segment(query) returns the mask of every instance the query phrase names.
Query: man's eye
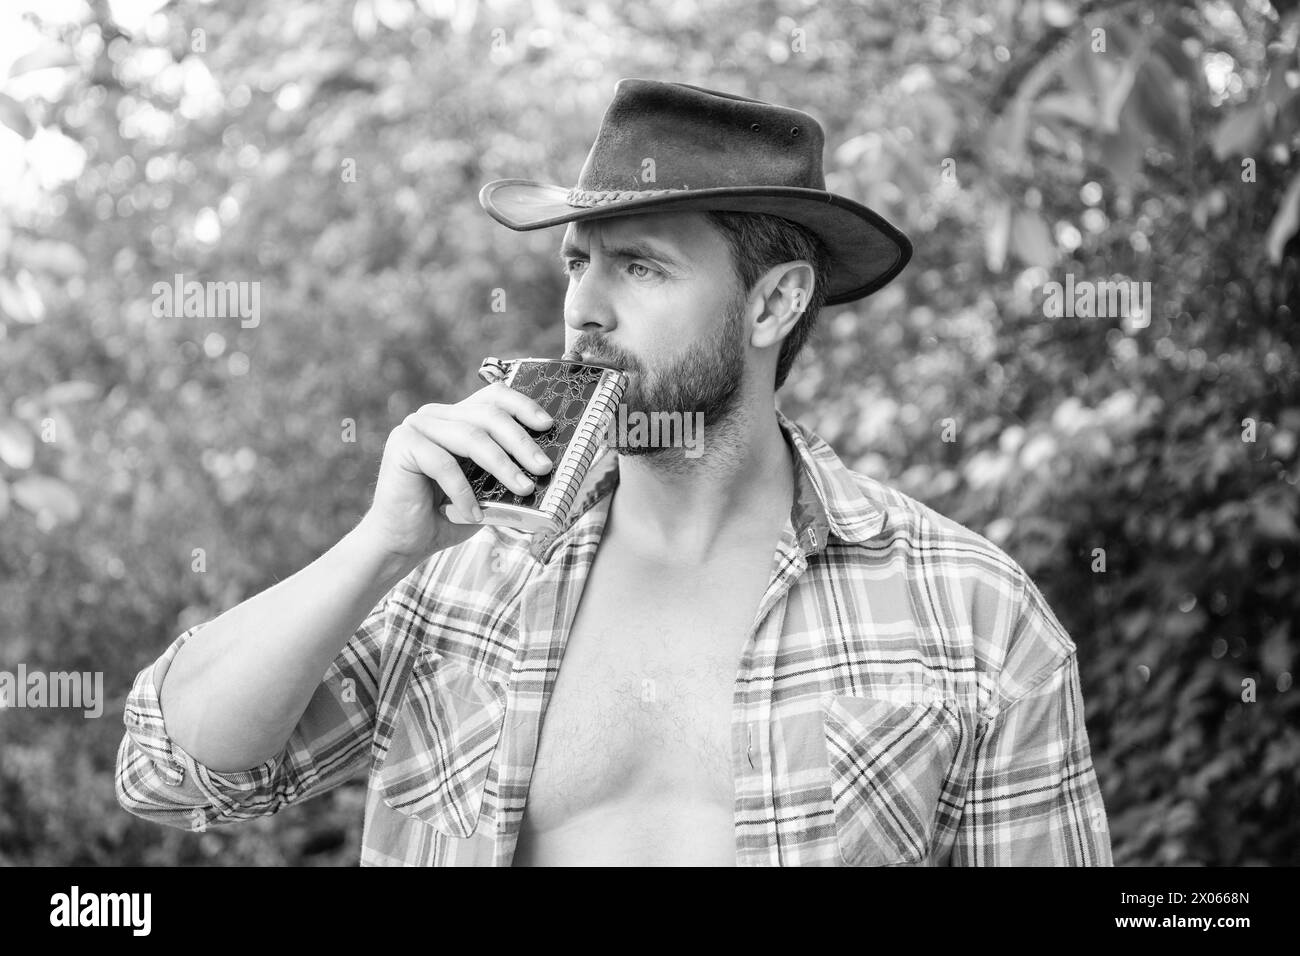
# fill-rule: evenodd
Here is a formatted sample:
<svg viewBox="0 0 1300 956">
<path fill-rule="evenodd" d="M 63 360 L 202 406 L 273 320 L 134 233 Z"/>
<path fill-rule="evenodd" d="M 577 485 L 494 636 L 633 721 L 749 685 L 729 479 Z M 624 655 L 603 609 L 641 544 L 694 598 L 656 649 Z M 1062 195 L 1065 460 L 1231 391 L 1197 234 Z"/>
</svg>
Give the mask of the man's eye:
<svg viewBox="0 0 1300 956">
<path fill-rule="evenodd" d="M 577 267 L 586 265 L 586 260 L 576 259 L 572 259 L 564 262 L 562 270 L 564 275 L 572 275 L 577 268 Z"/>
<path fill-rule="evenodd" d="M 648 267 L 641 263 L 631 263 L 628 268 L 636 278 L 647 278 L 655 274 L 655 270 Z M 634 271 L 640 269 L 643 273 L 638 273 Z"/>
</svg>

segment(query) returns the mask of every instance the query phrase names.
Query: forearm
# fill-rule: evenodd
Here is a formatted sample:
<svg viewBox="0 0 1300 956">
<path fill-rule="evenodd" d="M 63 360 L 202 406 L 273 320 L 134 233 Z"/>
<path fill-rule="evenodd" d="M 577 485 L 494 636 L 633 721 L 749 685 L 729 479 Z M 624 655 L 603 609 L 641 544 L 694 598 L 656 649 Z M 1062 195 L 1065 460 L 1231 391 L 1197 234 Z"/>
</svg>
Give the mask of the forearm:
<svg viewBox="0 0 1300 956">
<path fill-rule="evenodd" d="M 237 605 L 198 630 L 178 652 L 160 683 L 160 700 L 168 734 L 176 744 L 200 762 L 217 771 L 245 770 L 281 752 L 332 662 L 377 603 L 419 562 L 394 558 L 379 547 L 363 522 L 318 559 L 287 579 Z"/>
</svg>

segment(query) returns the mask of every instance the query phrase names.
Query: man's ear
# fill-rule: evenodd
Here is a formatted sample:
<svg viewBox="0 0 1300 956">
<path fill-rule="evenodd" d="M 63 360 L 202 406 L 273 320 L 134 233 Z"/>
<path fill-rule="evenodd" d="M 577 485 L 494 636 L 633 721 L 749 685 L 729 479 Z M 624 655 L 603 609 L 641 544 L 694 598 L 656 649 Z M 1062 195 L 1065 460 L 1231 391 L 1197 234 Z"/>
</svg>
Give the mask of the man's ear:
<svg viewBox="0 0 1300 956">
<path fill-rule="evenodd" d="M 757 348 L 764 348 L 779 344 L 802 318 L 811 299 L 814 286 L 814 273 L 811 264 L 804 260 L 793 260 L 773 267 L 758 280 L 751 295 L 749 305 L 754 323 L 750 343 Z"/>
</svg>

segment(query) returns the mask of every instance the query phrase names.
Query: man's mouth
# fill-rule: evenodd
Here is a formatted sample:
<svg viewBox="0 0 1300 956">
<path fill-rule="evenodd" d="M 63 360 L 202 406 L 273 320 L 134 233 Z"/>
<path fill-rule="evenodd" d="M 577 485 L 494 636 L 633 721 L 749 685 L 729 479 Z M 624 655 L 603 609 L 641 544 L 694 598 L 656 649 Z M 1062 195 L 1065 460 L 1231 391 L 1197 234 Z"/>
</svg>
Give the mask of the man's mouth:
<svg viewBox="0 0 1300 956">
<path fill-rule="evenodd" d="M 588 363 L 605 365 L 613 367 L 631 374 L 631 369 L 627 367 L 627 364 L 613 357 L 600 352 L 588 350 L 581 350 L 580 354 L 583 361 Z"/>
</svg>

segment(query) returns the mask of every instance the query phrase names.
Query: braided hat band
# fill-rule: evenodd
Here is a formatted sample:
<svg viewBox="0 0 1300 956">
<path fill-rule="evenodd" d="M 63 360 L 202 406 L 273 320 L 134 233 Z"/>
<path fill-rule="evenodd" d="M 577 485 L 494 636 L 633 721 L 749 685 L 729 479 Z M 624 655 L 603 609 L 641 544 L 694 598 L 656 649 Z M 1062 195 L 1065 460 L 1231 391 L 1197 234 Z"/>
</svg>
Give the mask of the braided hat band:
<svg viewBox="0 0 1300 956">
<path fill-rule="evenodd" d="M 671 188 L 647 190 L 589 190 L 574 188 L 567 191 L 566 200 L 568 205 L 587 208 L 638 199 L 684 192 L 689 190 Z"/>
</svg>

